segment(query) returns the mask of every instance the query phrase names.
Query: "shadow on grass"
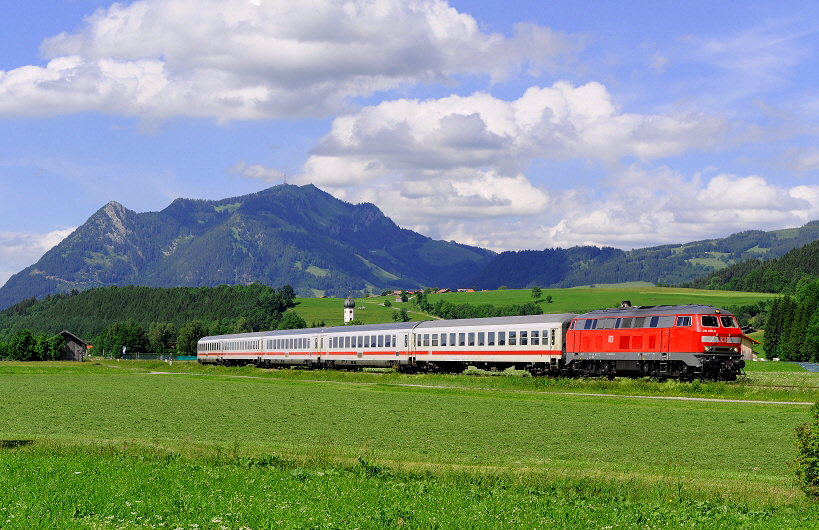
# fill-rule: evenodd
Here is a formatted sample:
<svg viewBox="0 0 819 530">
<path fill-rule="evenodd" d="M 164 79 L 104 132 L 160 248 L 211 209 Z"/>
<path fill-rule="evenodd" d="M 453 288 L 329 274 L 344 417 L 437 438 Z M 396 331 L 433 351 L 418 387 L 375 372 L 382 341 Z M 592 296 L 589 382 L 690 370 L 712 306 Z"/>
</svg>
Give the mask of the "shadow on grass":
<svg viewBox="0 0 819 530">
<path fill-rule="evenodd" d="M 12 449 L 33 444 L 35 440 L 0 440 L 0 449 Z"/>
</svg>

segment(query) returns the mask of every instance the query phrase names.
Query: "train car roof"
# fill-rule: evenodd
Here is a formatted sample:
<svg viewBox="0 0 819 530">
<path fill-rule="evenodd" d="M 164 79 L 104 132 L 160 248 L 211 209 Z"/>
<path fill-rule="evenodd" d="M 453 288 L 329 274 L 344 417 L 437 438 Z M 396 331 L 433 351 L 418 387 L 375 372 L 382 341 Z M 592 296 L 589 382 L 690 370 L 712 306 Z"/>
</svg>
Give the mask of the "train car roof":
<svg viewBox="0 0 819 530">
<path fill-rule="evenodd" d="M 203 337 L 199 339 L 200 341 L 211 340 L 222 340 L 245 339 L 262 338 L 269 332 L 261 331 L 259 332 L 253 332 L 230 334 L 214 336 L 209 336 Z"/>
<path fill-rule="evenodd" d="M 509 316 L 505 317 L 474 318 L 446 320 L 424 321 L 418 324 L 418 329 L 425 329 L 447 327 L 472 326 L 512 325 L 527 324 L 550 323 L 568 323 L 577 315 L 573 314 L 541 314 L 539 315 Z"/>
<path fill-rule="evenodd" d="M 709 305 L 693 304 L 687 305 L 663 306 L 637 306 L 622 308 L 612 308 L 596 310 L 577 316 L 577 318 L 591 318 L 612 317 L 610 318 L 637 316 L 658 315 L 697 314 L 732 314 L 729 312 Z"/>
<path fill-rule="evenodd" d="M 337 326 L 322 328 L 321 329 L 323 333 L 352 333 L 376 331 L 387 331 L 411 329 L 420 323 L 417 321 L 412 322 L 395 322 L 379 324 L 367 324 L 351 326 Z"/>
</svg>

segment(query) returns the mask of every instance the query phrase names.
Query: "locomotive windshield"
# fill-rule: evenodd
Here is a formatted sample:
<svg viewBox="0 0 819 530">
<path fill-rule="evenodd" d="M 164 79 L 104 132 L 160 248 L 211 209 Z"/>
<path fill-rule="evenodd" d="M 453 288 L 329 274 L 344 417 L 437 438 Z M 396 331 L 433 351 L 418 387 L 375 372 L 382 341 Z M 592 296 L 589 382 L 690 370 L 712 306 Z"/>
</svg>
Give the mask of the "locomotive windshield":
<svg viewBox="0 0 819 530">
<path fill-rule="evenodd" d="M 701 320 L 703 327 L 719 327 L 719 322 L 717 317 L 713 315 L 702 315 Z"/>
<path fill-rule="evenodd" d="M 738 325 L 735 320 L 734 317 L 730 316 L 721 316 L 720 319 L 723 327 L 738 327 Z"/>
</svg>

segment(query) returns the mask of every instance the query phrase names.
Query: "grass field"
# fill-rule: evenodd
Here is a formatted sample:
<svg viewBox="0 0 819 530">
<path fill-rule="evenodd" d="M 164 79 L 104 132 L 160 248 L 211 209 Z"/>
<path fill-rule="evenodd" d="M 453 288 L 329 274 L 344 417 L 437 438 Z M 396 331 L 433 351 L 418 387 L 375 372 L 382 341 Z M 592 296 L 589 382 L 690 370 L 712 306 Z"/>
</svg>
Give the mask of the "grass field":
<svg viewBox="0 0 819 530">
<path fill-rule="evenodd" d="M 657 287 L 647 284 L 623 284 L 627 286 L 612 286 L 582 287 L 562 289 L 543 289 L 540 303 L 545 313 L 583 313 L 591 310 L 618 306 L 622 300 L 630 300 L 633 305 L 705 304 L 720 307 L 753 303 L 778 296 L 766 293 L 754 293 Z M 429 299 L 433 303 L 441 299 L 457 304 L 491 304 L 497 306 L 504 306 L 534 302 L 530 289 L 509 289 L 503 290 L 462 293 L 430 294 Z M 416 312 L 412 302 L 395 302 L 394 296 L 357 299 L 356 318 L 366 324 L 390 322 L 393 310 L 403 308 L 408 309 L 411 320 L 427 320 L 433 317 Z M 299 298 L 295 310 L 309 324 L 324 321 L 326 325 L 341 325 L 343 321 L 342 310 L 343 300 L 333 298 Z M 552 295 L 552 303 L 548 304 L 544 301 L 547 295 Z M 383 304 L 387 300 L 393 305 L 387 308 Z"/>
<path fill-rule="evenodd" d="M 97 363 L 0 363 L 0 528 L 713 528 L 813 528 L 819 520 L 819 507 L 806 501 L 794 486 L 787 462 L 793 456 L 793 427 L 808 420 L 806 404 L 819 399 L 819 375 L 785 363 L 752 363 L 746 380 L 735 383 L 694 383 L 544 379 L 505 374 L 492 376 L 407 375 L 376 372 L 359 373 L 207 367 L 191 363 L 105 361 Z"/>
</svg>

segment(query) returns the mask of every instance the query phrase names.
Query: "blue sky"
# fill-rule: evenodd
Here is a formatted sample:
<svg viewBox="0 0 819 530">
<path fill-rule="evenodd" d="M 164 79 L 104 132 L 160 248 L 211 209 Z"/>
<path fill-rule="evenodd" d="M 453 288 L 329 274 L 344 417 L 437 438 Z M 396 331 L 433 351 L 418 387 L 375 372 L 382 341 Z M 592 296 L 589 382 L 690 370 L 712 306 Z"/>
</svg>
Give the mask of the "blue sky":
<svg viewBox="0 0 819 530">
<path fill-rule="evenodd" d="M 434 237 L 501 250 L 594 244 L 630 248 L 724 236 L 740 230 L 794 227 L 819 217 L 819 93 L 816 83 L 819 12 L 815 2 L 556 2 L 402 1 L 144 0 L 116 3 L 97 0 L 45 0 L 34 3 L 4 2 L 0 32 L 0 282 L 29 265 L 111 199 L 137 212 L 162 210 L 176 197 L 218 199 L 257 191 L 283 182 L 315 185 L 349 202 L 373 202 L 400 225 Z"/>
</svg>

